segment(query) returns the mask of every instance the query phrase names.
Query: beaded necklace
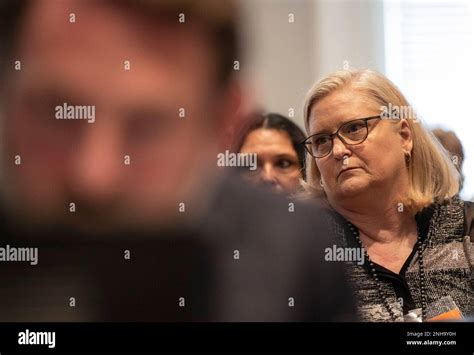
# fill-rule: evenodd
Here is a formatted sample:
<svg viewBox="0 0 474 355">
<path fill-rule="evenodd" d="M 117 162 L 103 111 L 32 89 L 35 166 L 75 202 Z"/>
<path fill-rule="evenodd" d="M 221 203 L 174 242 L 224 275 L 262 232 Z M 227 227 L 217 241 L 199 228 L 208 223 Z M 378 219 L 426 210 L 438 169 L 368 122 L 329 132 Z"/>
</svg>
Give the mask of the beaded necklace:
<svg viewBox="0 0 474 355">
<path fill-rule="evenodd" d="M 349 227 L 355 238 L 359 246 L 363 251 L 366 259 L 369 265 L 369 269 L 374 280 L 377 285 L 377 289 L 380 297 L 391 316 L 393 320 L 396 320 L 397 318 L 388 300 L 388 295 L 384 291 L 375 268 L 374 264 L 369 257 L 367 250 L 364 247 L 360 238 L 360 234 L 357 228 L 351 223 L 347 222 Z M 426 319 L 426 283 L 424 267 L 423 260 L 423 244 L 418 227 L 417 229 L 417 244 L 419 260 L 420 288 L 421 295 L 422 313 L 422 320 Z"/>
</svg>

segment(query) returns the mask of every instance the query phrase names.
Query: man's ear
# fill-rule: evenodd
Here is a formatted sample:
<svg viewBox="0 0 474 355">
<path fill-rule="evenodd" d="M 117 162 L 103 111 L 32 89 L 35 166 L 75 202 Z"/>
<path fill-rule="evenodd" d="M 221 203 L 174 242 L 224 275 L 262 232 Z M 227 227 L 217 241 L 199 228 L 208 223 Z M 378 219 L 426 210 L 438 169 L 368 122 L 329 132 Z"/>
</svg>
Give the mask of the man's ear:
<svg viewBox="0 0 474 355">
<path fill-rule="evenodd" d="M 402 141 L 402 146 L 403 150 L 407 152 L 411 152 L 413 147 L 413 138 L 412 129 L 409 123 L 406 119 L 402 119 L 400 125 L 399 133 Z"/>
<path fill-rule="evenodd" d="M 237 128 L 241 125 L 245 117 L 243 110 L 244 103 L 244 99 L 242 87 L 239 81 L 234 79 L 227 86 L 221 94 L 222 98 L 218 115 L 219 115 L 216 127 L 218 140 L 217 140 L 220 151 L 223 151 L 230 148 L 233 142 Z"/>
</svg>

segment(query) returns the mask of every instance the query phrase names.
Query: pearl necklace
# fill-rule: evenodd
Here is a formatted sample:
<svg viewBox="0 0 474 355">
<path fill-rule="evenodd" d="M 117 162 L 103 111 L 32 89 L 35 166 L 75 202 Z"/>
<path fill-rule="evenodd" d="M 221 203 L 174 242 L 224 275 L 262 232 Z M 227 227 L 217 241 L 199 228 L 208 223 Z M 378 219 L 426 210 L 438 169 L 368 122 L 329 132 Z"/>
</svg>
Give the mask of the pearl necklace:
<svg viewBox="0 0 474 355">
<path fill-rule="evenodd" d="M 347 222 L 349 227 L 361 249 L 363 250 L 365 258 L 369 264 L 369 268 L 372 276 L 374 280 L 377 285 L 377 289 L 378 293 L 384 304 L 391 316 L 394 321 L 398 318 L 390 305 L 388 299 L 388 295 L 384 291 L 375 268 L 374 264 L 369 257 L 367 250 L 363 246 L 358 229 L 351 223 Z M 420 290 L 421 294 L 422 314 L 422 320 L 426 319 L 426 283 L 423 260 L 423 245 L 419 231 L 417 227 L 417 245 L 419 260 Z"/>
</svg>

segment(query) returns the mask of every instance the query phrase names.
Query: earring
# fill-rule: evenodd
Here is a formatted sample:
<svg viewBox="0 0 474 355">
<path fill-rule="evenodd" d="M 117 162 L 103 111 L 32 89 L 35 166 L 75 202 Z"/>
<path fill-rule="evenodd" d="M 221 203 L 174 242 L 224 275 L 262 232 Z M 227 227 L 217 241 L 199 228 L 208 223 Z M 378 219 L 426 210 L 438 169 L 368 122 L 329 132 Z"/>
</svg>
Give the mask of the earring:
<svg viewBox="0 0 474 355">
<path fill-rule="evenodd" d="M 411 153 L 409 152 L 405 152 L 404 154 L 405 156 L 405 160 L 407 167 L 409 166 L 411 159 Z"/>
</svg>

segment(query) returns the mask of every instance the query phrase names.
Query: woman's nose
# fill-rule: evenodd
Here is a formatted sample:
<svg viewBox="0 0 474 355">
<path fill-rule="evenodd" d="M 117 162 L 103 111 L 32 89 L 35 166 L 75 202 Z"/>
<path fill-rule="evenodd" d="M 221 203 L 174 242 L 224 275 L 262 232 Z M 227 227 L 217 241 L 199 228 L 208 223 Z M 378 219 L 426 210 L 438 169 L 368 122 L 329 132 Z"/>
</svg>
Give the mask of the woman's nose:
<svg viewBox="0 0 474 355">
<path fill-rule="evenodd" d="M 275 171 L 271 165 L 272 164 L 265 164 L 262 168 L 260 178 L 263 182 L 267 184 L 276 185 L 278 182 L 277 176 Z"/>
<path fill-rule="evenodd" d="M 348 156 L 351 152 L 348 148 L 346 144 L 337 136 L 333 138 L 333 145 L 332 152 L 335 158 L 339 160 L 342 160 L 344 156 Z"/>
</svg>

